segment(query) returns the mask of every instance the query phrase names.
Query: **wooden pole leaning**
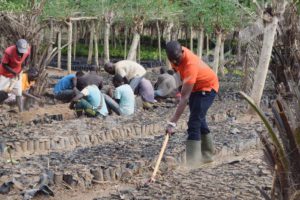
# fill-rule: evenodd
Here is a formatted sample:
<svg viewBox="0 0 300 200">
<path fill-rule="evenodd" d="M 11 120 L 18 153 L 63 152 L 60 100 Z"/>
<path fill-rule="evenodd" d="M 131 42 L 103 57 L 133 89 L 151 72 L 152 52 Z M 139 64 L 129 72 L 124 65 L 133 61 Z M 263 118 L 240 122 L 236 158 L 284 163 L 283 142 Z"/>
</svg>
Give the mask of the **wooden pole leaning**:
<svg viewBox="0 0 300 200">
<path fill-rule="evenodd" d="M 158 159 L 157 159 L 155 167 L 151 177 L 150 182 L 154 182 L 155 181 L 155 177 L 159 168 L 159 166 L 161 162 L 162 158 L 166 148 L 169 138 L 170 137 L 169 134 L 167 134 L 165 135 L 165 139 L 164 141 L 161 149 L 159 155 Z"/>
</svg>

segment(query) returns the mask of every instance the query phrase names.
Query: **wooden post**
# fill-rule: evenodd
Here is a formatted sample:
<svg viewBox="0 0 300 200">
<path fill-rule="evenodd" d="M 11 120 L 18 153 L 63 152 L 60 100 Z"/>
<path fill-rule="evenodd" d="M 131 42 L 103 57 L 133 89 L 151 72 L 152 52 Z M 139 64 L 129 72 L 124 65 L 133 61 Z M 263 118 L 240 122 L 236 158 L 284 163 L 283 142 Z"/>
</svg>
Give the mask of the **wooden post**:
<svg viewBox="0 0 300 200">
<path fill-rule="evenodd" d="M 107 22 L 106 20 L 105 25 L 104 41 L 104 62 L 106 63 L 110 61 L 109 54 L 109 43 L 110 31 L 110 27 L 111 25 L 108 20 Z"/>
<path fill-rule="evenodd" d="M 67 62 L 67 66 L 68 74 L 71 74 L 71 66 L 72 50 L 72 22 L 69 18 L 67 21 L 68 29 L 68 51 Z"/>
<path fill-rule="evenodd" d="M 91 22 L 90 32 L 89 49 L 88 55 L 87 64 L 92 64 L 93 46 L 94 38 L 93 40 L 94 34 L 95 24 L 93 20 Z"/>
<path fill-rule="evenodd" d="M 190 50 L 193 51 L 193 28 L 194 27 L 190 26 Z"/>
<path fill-rule="evenodd" d="M 206 34 L 206 53 L 208 57 L 209 55 L 209 36 L 210 35 Z"/>
<path fill-rule="evenodd" d="M 52 52 L 53 48 L 53 38 L 54 30 L 53 21 L 54 20 L 50 19 L 50 28 L 49 39 L 50 45 L 49 52 Z"/>
<path fill-rule="evenodd" d="M 59 30 L 58 33 L 58 51 L 57 62 L 57 66 L 60 70 L 61 68 L 61 30 Z"/>
<path fill-rule="evenodd" d="M 75 20 L 74 25 L 74 29 L 73 33 L 74 31 L 73 46 L 73 59 L 75 62 L 76 56 L 77 42 L 77 36 L 78 32 L 77 23 Z"/>
<path fill-rule="evenodd" d="M 98 36 L 97 36 L 99 28 L 97 27 L 99 27 L 97 23 L 94 29 L 94 40 L 95 56 L 95 64 L 99 70 L 99 60 L 98 45 Z"/>
<path fill-rule="evenodd" d="M 170 41 L 171 39 L 171 32 L 174 25 L 174 24 L 172 21 L 167 24 L 166 33 L 165 39 L 166 43 Z M 167 57 L 166 62 L 166 66 L 169 68 L 167 69 L 172 69 L 171 64 L 168 59 Z"/>
<path fill-rule="evenodd" d="M 158 20 L 156 22 L 157 29 L 158 41 L 158 48 L 159 60 L 161 63 L 161 37 L 160 28 Z"/>
<path fill-rule="evenodd" d="M 126 59 L 127 55 L 127 44 L 128 30 L 127 26 L 125 26 L 125 32 L 124 41 L 125 39 L 124 44 L 124 59 Z"/>
<path fill-rule="evenodd" d="M 141 40 L 139 40 L 138 47 L 138 63 L 142 62 L 141 61 Z"/>
<path fill-rule="evenodd" d="M 199 58 L 202 58 L 203 44 L 204 29 L 202 28 L 200 28 L 199 32 L 198 30 L 198 34 L 197 43 L 198 41 L 197 48 L 197 54 Z"/>
</svg>

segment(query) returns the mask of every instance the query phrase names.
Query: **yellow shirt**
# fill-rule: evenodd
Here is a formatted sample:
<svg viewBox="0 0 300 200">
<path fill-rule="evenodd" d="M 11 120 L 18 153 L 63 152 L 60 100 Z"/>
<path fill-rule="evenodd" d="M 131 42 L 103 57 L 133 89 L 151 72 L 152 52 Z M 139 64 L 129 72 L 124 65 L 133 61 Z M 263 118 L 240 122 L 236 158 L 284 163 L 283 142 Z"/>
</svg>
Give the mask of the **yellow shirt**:
<svg viewBox="0 0 300 200">
<path fill-rule="evenodd" d="M 34 85 L 35 83 L 35 81 L 30 81 L 30 83 L 28 79 L 28 75 L 27 73 L 23 73 L 22 76 L 22 91 L 26 91 L 30 89 L 30 87 Z"/>
</svg>

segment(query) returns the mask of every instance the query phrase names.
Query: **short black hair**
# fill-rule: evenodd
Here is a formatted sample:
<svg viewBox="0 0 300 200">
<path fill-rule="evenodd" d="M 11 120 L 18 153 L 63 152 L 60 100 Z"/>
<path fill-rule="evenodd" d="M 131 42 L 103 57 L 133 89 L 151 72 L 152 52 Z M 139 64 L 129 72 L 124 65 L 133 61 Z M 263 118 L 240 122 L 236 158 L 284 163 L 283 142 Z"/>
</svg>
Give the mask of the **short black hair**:
<svg viewBox="0 0 300 200">
<path fill-rule="evenodd" d="M 115 76 L 114 74 L 113 81 L 114 82 L 119 83 L 123 83 L 124 81 L 123 77 L 121 75 L 117 74 Z"/>
<path fill-rule="evenodd" d="M 175 58 L 182 49 L 181 44 L 177 41 L 171 41 L 167 43 L 166 46 L 166 51 L 167 55 L 171 58 Z"/>
<path fill-rule="evenodd" d="M 36 78 L 34 77 L 38 77 L 38 73 L 39 74 L 37 69 L 34 67 L 32 67 L 27 70 L 27 74 L 31 75 L 29 76 Z"/>
<path fill-rule="evenodd" d="M 90 70 L 91 71 L 97 71 L 97 66 L 95 65 L 91 65 Z"/>
<path fill-rule="evenodd" d="M 166 66 L 162 66 L 160 69 L 160 73 L 162 74 L 167 73 L 168 69 Z"/>
<path fill-rule="evenodd" d="M 84 75 L 84 72 L 82 71 L 77 71 L 75 75 L 77 76 L 75 77 L 80 77 Z"/>
<path fill-rule="evenodd" d="M 170 70 L 172 69 L 168 70 L 167 69 L 167 73 L 171 75 L 174 75 L 175 71 L 174 73 L 174 70 Z"/>
</svg>

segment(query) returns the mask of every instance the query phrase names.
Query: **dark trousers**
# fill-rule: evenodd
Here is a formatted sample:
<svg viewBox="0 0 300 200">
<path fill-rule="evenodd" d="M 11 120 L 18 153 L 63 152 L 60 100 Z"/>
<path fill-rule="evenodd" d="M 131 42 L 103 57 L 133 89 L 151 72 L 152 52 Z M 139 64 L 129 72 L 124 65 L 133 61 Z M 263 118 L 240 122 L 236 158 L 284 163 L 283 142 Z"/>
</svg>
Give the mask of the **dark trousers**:
<svg viewBox="0 0 300 200">
<path fill-rule="evenodd" d="M 55 95 L 55 99 L 62 101 L 65 103 L 67 103 L 71 101 L 74 96 L 75 98 L 75 94 L 74 90 L 70 89 L 65 90 L 61 91 Z"/>
<path fill-rule="evenodd" d="M 188 135 L 188 140 L 201 140 L 201 134 L 206 134 L 210 133 L 210 131 L 206 122 L 206 115 L 209 108 L 212 104 L 216 95 L 216 93 L 213 89 L 211 92 L 204 92 L 206 93 L 200 92 L 192 92 L 190 96 L 189 101 L 190 115 L 188 123 L 188 131 L 187 129 Z"/>
</svg>

